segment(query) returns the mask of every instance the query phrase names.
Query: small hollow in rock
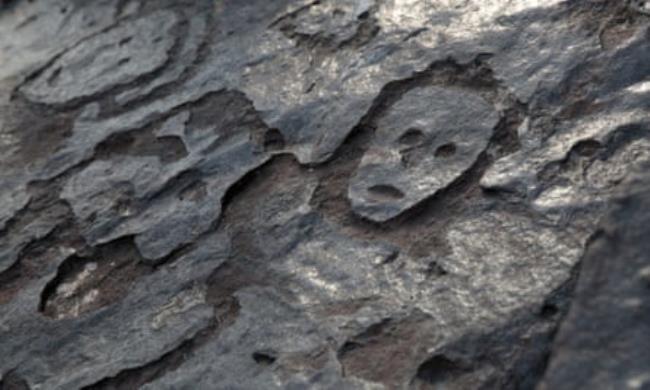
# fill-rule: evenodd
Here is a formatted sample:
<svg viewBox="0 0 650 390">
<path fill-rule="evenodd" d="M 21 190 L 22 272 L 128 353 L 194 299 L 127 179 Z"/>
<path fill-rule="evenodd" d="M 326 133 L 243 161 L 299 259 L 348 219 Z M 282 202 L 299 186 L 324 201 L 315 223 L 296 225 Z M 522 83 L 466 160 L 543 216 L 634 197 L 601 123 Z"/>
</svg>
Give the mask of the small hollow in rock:
<svg viewBox="0 0 650 390">
<path fill-rule="evenodd" d="M 448 143 L 443 145 L 442 145 L 436 149 L 435 153 L 435 157 L 443 157 L 441 158 L 449 157 L 453 156 L 456 152 L 457 149 L 455 144 L 453 143 Z"/>
<path fill-rule="evenodd" d="M 253 353 L 252 358 L 253 356 L 254 361 L 259 364 L 264 366 L 268 366 L 272 364 L 276 361 L 276 357 L 270 355 L 270 354 L 258 351 L 258 352 Z"/>
<path fill-rule="evenodd" d="M 555 304 L 549 303 L 545 303 L 541 309 L 540 314 L 543 318 L 551 318 L 555 316 L 559 311 L 559 309 Z"/>
<path fill-rule="evenodd" d="M 273 151 L 283 149 L 285 145 L 284 135 L 277 129 L 270 129 L 265 132 L 264 138 L 264 149 L 268 151 Z"/>
<path fill-rule="evenodd" d="M 589 140 L 584 140 L 577 143 L 573 146 L 572 150 L 579 155 L 585 157 L 592 157 L 602 148 L 602 144 L 596 140 L 588 139 Z"/>
<path fill-rule="evenodd" d="M 118 44 L 119 46 L 123 46 L 127 44 L 131 41 L 132 41 L 133 37 L 131 36 L 132 37 L 127 37 L 120 40 Z"/>
<path fill-rule="evenodd" d="M 422 130 L 413 128 L 410 128 L 403 133 L 398 140 L 400 144 L 407 146 L 415 146 L 421 144 L 424 140 L 425 136 Z"/>
<path fill-rule="evenodd" d="M 374 199 L 380 201 L 385 201 L 396 200 L 404 198 L 404 193 L 395 187 L 390 185 L 376 185 L 368 188 L 367 190 L 369 195 Z"/>
<path fill-rule="evenodd" d="M 435 355 L 421 364 L 418 368 L 416 376 L 419 380 L 426 383 L 435 384 L 443 382 L 450 377 L 462 370 L 457 363 L 442 355 Z"/>
</svg>

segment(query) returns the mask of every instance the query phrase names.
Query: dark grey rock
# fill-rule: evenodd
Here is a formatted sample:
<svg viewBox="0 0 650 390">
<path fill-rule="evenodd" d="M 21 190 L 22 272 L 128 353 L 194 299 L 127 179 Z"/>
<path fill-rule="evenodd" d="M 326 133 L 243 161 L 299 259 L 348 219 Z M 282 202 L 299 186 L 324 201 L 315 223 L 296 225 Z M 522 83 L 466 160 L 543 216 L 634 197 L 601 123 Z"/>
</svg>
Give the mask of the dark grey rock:
<svg viewBox="0 0 650 390">
<path fill-rule="evenodd" d="M 559 331 L 554 343 L 554 351 L 540 389 L 604 388 L 620 388 L 643 389 L 649 387 L 648 363 L 650 359 L 650 342 L 647 336 L 650 332 L 650 324 L 648 300 L 650 265 L 648 241 L 649 196 L 647 179 L 643 175 L 627 189 L 627 194 L 617 201 L 613 211 L 605 220 L 599 233 L 591 240 L 583 261 L 580 280 L 577 285 L 570 310 Z"/>
<path fill-rule="evenodd" d="M 171 11 L 160 11 L 137 20 L 125 22 L 107 31 L 85 40 L 59 57 L 33 80 L 29 82 L 22 88 L 22 92 L 32 101 L 51 104 L 63 104 L 76 99 L 93 96 L 121 84 L 128 84 L 138 77 L 154 71 L 162 66 L 167 60 L 168 52 L 174 43 L 174 38 L 170 31 L 178 19 Z"/>
<path fill-rule="evenodd" d="M 597 0 L 563 1 L 291 0 L 211 1 L 157 0 L 99 1 L 13 0 L 0 8 L 0 361 L 0 389 L 418 389 L 644 388 L 648 380 L 646 297 L 649 273 L 644 261 L 645 187 L 627 182 L 642 175 L 650 157 L 648 110 L 648 19 L 641 3 Z M 615 199 L 620 204 L 612 217 L 601 222 Z"/>
</svg>

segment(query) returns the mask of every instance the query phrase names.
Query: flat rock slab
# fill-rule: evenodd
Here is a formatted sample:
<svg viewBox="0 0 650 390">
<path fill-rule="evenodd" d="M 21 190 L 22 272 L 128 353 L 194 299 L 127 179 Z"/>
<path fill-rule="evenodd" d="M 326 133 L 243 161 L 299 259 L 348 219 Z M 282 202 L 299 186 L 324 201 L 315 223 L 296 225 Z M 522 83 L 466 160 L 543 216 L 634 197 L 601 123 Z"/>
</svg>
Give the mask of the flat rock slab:
<svg viewBox="0 0 650 390">
<path fill-rule="evenodd" d="M 133 21 L 125 22 L 105 32 L 98 34 L 79 44 L 59 57 L 33 80 L 26 84 L 21 90 L 30 100 L 48 104 L 64 104 L 76 99 L 87 97 L 106 91 L 116 86 L 130 83 L 138 77 L 154 71 L 162 66 L 168 60 L 168 53 L 176 40 L 170 30 L 180 21 L 172 11 L 161 11 Z"/>
</svg>

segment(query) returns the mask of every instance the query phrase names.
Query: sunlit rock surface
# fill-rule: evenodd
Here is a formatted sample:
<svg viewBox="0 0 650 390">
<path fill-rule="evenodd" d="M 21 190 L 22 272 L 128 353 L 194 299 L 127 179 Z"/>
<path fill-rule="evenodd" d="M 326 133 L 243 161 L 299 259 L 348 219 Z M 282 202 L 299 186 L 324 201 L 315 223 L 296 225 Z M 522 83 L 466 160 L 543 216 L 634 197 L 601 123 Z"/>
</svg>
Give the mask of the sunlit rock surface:
<svg viewBox="0 0 650 390">
<path fill-rule="evenodd" d="M 602 0 L 551 1 L 531 0 L 227 0 L 12 0 L 0 2 L 0 389 L 643 389 L 650 386 L 648 311 L 645 223 L 649 215 L 645 174 L 650 158 L 650 12 L 645 2 Z"/>
</svg>

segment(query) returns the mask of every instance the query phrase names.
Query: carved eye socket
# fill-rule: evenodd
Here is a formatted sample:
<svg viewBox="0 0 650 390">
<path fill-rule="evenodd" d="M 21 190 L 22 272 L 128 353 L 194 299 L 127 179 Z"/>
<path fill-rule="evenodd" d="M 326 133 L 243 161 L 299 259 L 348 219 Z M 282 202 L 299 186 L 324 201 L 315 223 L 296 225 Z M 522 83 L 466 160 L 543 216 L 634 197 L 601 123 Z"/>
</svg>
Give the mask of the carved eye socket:
<svg viewBox="0 0 650 390">
<path fill-rule="evenodd" d="M 375 185 L 367 189 L 369 195 L 373 198 L 379 201 L 387 201 L 400 199 L 404 197 L 404 193 L 395 187 L 390 185 Z"/>
<path fill-rule="evenodd" d="M 453 143 L 448 143 L 443 145 L 442 145 L 436 149 L 435 153 L 435 157 L 445 158 L 453 156 L 456 152 L 457 149 L 455 144 Z"/>
<path fill-rule="evenodd" d="M 424 140 L 425 136 L 422 130 L 414 128 L 410 128 L 402 134 L 398 140 L 399 143 L 406 146 L 415 146 L 421 144 Z"/>
<path fill-rule="evenodd" d="M 254 352 L 252 356 L 255 362 L 261 365 L 267 366 L 272 364 L 276 361 L 276 357 L 270 354 L 262 352 Z"/>
</svg>

